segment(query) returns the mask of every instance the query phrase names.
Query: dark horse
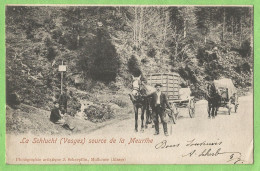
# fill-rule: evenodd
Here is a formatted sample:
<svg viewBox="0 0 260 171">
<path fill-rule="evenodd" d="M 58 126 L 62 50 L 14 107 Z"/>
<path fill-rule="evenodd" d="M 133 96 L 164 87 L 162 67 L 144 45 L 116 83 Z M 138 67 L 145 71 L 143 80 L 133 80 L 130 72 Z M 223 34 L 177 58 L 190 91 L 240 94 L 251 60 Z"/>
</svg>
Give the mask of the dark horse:
<svg viewBox="0 0 260 171">
<path fill-rule="evenodd" d="M 150 122 L 151 118 L 151 114 L 149 108 L 149 100 L 147 97 L 147 93 L 145 88 L 140 78 L 142 77 L 141 76 L 137 77 L 133 77 L 133 90 L 131 94 L 129 94 L 129 95 L 134 107 L 135 117 L 135 131 L 138 132 L 138 113 L 139 107 L 141 110 L 141 130 L 143 133 L 144 129 L 144 116 L 146 110 L 146 121 L 145 126 L 147 129 L 147 125 L 152 122 Z"/>
<path fill-rule="evenodd" d="M 217 114 L 218 109 L 219 107 L 220 97 L 216 88 L 214 84 L 213 83 L 209 83 L 207 87 L 207 89 L 206 98 L 208 102 L 208 117 L 211 118 L 211 117 L 214 118 Z"/>
</svg>

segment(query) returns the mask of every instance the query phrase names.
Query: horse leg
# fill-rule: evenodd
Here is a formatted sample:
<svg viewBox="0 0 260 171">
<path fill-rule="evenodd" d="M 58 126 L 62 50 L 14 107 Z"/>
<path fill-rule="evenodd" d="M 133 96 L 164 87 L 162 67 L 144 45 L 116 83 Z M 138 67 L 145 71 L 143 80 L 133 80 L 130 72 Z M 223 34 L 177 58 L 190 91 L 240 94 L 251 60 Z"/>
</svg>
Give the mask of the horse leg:
<svg viewBox="0 0 260 171">
<path fill-rule="evenodd" d="M 150 111 L 146 109 L 146 117 L 145 128 L 148 128 L 149 120 Z"/>
<path fill-rule="evenodd" d="M 215 109 L 215 118 L 217 116 L 218 108 L 218 106 L 216 106 Z"/>
<path fill-rule="evenodd" d="M 220 104 L 220 99 L 221 101 L 220 96 L 217 96 L 216 101 L 216 107 L 215 112 L 215 116 L 217 116 L 217 114 Z"/>
<path fill-rule="evenodd" d="M 148 127 L 150 116 L 149 104 L 147 103 L 145 111 L 146 113 L 146 119 L 145 128 L 149 128 Z"/>
<path fill-rule="evenodd" d="M 138 107 L 135 106 L 135 131 L 138 132 Z"/>
<path fill-rule="evenodd" d="M 211 105 L 209 101 L 208 103 L 208 118 L 212 117 L 211 116 L 210 111 L 211 113 Z"/>
<path fill-rule="evenodd" d="M 144 125 L 143 121 L 144 123 L 144 118 L 145 106 L 144 106 L 140 109 L 142 109 L 141 113 L 142 111 L 141 116 L 141 132 L 144 132 Z"/>
<path fill-rule="evenodd" d="M 216 108 L 213 104 L 212 109 L 212 117 L 214 120 L 215 116 L 215 112 Z"/>
</svg>

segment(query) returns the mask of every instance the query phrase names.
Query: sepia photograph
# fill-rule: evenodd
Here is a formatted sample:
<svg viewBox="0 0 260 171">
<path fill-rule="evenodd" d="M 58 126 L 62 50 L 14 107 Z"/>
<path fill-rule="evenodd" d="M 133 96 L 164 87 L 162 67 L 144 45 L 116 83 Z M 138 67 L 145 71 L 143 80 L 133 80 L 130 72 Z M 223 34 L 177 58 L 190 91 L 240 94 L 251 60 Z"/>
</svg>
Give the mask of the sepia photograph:
<svg viewBox="0 0 260 171">
<path fill-rule="evenodd" d="M 5 11 L 6 85 L 6 163 L 11 164 L 253 164 L 254 140 L 253 134 L 254 122 L 254 34 L 253 6 L 149 6 L 87 5 L 6 5 Z"/>
</svg>

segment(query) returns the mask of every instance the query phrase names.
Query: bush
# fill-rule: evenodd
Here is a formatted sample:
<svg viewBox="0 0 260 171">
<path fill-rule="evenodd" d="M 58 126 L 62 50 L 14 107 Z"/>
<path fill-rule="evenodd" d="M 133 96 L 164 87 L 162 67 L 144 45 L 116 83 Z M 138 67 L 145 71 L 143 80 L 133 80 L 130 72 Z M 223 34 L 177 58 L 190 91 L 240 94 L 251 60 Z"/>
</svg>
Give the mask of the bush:
<svg viewBox="0 0 260 171">
<path fill-rule="evenodd" d="M 240 67 L 242 68 L 244 72 L 248 72 L 249 73 L 251 69 L 250 65 L 246 62 Z"/>
<path fill-rule="evenodd" d="M 46 56 L 49 61 L 50 61 L 54 60 L 57 54 L 57 53 L 53 47 L 49 47 L 48 49 L 47 56 Z"/>
<path fill-rule="evenodd" d="M 192 70 L 187 64 L 184 69 L 183 67 L 179 68 L 178 72 L 183 79 L 191 81 L 191 83 L 197 83 L 197 79 L 196 76 Z"/>
<path fill-rule="evenodd" d="M 156 50 L 153 48 L 152 48 L 148 50 L 147 55 L 148 56 L 152 58 L 154 58 L 156 54 Z"/>
<path fill-rule="evenodd" d="M 58 40 L 61 36 L 62 38 L 62 31 L 57 29 L 58 30 L 54 30 L 52 33 L 52 35 L 53 39 L 57 39 Z"/>
<path fill-rule="evenodd" d="M 143 65 L 144 65 L 149 62 L 146 58 L 143 58 L 141 61 Z"/>
<path fill-rule="evenodd" d="M 95 80 L 97 80 L 107 82 L 115 81 L 116 76 L 117 76 L 120 65 L 120 62 L 118 57 L 116 51 L 115 47 L 109 41 L 105 41 L 101 43 L 100 47 L 96 47 L 95 52 L 96 50 L 96 52 L 92 54 L 91 58 L 94 58 L 93 63 L 93 64 L 90 68 L 91 77 Z"/>
<path fill-rule="evenodd" d="M 251 54 L 251 50 L 250 41 L 246 40 L 247 41 L 243 41 L 243 43 L 241 45 L 240 52 L 239 50 L 240 55 L 244 58 L 249 57 Z"/>
<path fill-rule="evenodd" d="M 196 57 L 198 60 L 199 61 L 199 65 L 202 66 L 205 60 L 205 49 L 203 48 L 198 48 L 197 54 Z"/>
<path fill-rule="evenodd" d="M 111 102 L 119 106 L 119 107 L 123 107 L 123 108 L 128 106 L 128 103 L 120 99 L 112 99 L 112 101 Z"/>
<path fill-rule="evenodd" d="M 142 73 L 140 69 L 140 67 L 138 63 L 137 58 L 133 55 L 132 55 L 128 62 L 128 69 L 131 74 L 136 77 L 141 75 Z"/>
<path fill-rule="evenodd" d="M 205 72 L 210 78 L 214 80 L 219 78 L 223 72 L 223 67 L 216 61 L 211 61 L 210 64 L 209 62 L 205 68 Z"/>
<path fill-rule="evenodd" d="M 102 37 L 97 36 L 97 37 L 84 47 L 80 56 L 82 56 L 78 64 L 83 72 L 94 80 L 97 81 L 101 81 L 107 83 L 108 83 L 115 80 L 118 74 L 120 66 L 120 58 L 119 58 L 117 53 L 115 47 L 106 36 L 105 34 L 102 34 Z"/>
<path fill-rule="evenodd" d="M 17 105 L 19 105 L 21 103 L 20 98 L 17 93 L 13 93 L 7 92 L 6 101 L 9 106 L 14 107 Z"/>
<path fill-rule="evenodd" d="M 234 70 L 238 73 L 241 73 L 241 69 L 240 66 L 236 66 L 235 68 L 234 66 Z"/>
<path fill-rule="evenodd" d="M 100 106 L 99 106 L 94 105 L 90 106 L 84 111 L 89 121 L 90 120 L 92 122 L 102 122 L 109 119 L 112 119 L 114 116 L 113 112 L 109 106 L 104 105 Z"/>
</svg>

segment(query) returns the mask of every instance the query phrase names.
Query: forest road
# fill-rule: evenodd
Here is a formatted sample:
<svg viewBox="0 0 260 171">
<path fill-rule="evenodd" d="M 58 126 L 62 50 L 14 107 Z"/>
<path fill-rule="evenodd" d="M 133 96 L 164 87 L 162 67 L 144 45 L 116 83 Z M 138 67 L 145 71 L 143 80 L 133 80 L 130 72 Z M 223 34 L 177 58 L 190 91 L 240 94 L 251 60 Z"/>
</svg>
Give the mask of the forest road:
<svg viewBox="0 0 260 171">
<path fill-rule="evenodd" d="M 222 137 L 223 135 L 228 136 L 237 136 L 245 138 L 251 138 L 253 134 L 253 96 L 254 95 L 250 94 L 246 96 L 239 97 L 239 104 L 237 113 L 234 112 L 234 106 L 232 105 L 231 113 L 229 116 L 227 108 L 220 108 L 217 115 L 215 119 L 209 119 L 207 111 L 207 100 L 201 100 L 196 102 L 195 117 L 191 119 L 189 115 L 187 109 L 180 109 L 180 113 L 176 124 L 174 124 L 169 120 L 168 115 L 166 118 L 168 125 L 169 138 L 173 138 L 185 136 L 186 137 Z M 149 124 L 147 129 L 145 129 L 142 133 L 141 129 L 141 125 L 140 112 L 138 118 L 138 132 L 135 132 L 134 127 L 135 126 L 134 113 L 133 113 L 130 119 L 123 120 L 114 124 L 108 125 L 92 132 L 88 135 L 114 135 L 118 136 L 133 135 L 141 137 L 164 137 L 162 124 L 159 125 L 160 129 L 160 135 L 153 135 L 155 131 L 151 124 Z"/>
</svg>

